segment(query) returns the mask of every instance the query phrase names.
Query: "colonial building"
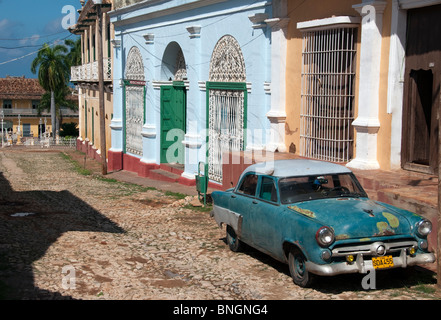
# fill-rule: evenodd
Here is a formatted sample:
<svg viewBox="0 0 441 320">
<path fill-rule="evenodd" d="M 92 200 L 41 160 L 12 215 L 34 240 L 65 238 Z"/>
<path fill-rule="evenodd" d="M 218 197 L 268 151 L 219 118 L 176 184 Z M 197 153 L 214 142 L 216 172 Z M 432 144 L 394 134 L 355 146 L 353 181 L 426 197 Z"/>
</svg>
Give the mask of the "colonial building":
<svg viewBox="0 0 441 320">
<path fill-rule="evenodd" d="M 81 36 L 81 43 L 82 65 L 71 67 L 71 82 L 75 84 L 78 89 L 79 101 L 79 137 L 77 143 L 77 149 L 83 151 L 93 158 L 100 159 L 100 152 L 101 148 L 100 139 L 100 119 L 101 115 L 99 110 L 98 71 L 98 40 L 99 42 L 98 30 L 97 7 L 92 0 L 82 1 L 82 8 L 76 25 L 70 28 L 70 32 Z M 103 12 L 102 29 L 103 67 L 104 91 L 106 146 L 107 151 L 110 147 L 110 126 L 113 110 L 113 82 L 112 68 L 113 48 L 111 43 L 113 32 L 113 27 L 110 23 L 107 12 L 112 8 L 112 0 L 104 0 L 100 6 Z"/>
<path fill-rule="evenodd" d="M 223 166 L 224 155 L 231 151 L 268 149 L 285 151 L 284 135 L 285 105 L 285 75 L 286 41 L 284 30 L 287 24 L 286 13 L 286 1 L 256 1 L 246 0 L 224 1 L 217 0 L 185 1 L 114 1 L 114 10 L 108 13 L 115 29 L 114 84 L 114 115 L 110 125 L 112 146 L 109 152 L 109 170 L 124 169 L 136 172 L 142 176 L 152 176 L 152 171 L 172 164 L 182 168 L 180 182 L 194 185 L 199 162 L 207 163 L 208 175 L 214 186 L 222 186 L 225 174 Z"/>
<path fill-rule="evenodd" d="M 192 184 L 200 162 L 208 163 L 208 174 L 212 182 L 225 186 L 235 182 L 224 162 L 226 153 L 238 151 L 275 151 L 275 157 L 299 156 L 341 163 L 357 169 L 414 170 L 431 174 L 437 172 L 439 83 L 440 45 L 436 38 L 440 27 L 437 17 L 440 12 L 441 1 L 392 0 L 382 1 L 339 0 L 285 1 L 149 1 L 121 0 L 114 3 L 113 10 L 107 14 L 115 29 L 114 41 L 114 115 L 110 124 L 112 145 L 109 154 L 109 169 L 129 169 L 143 176 L 152 176 L 152 172 L 165 164 L 178 164 L 182 167 L 181 182 Z"/>
<path fill-rule="evenodd" d="M 23 77 L 16 77 L 8 76 L 5 78 L 0 79 L 0 112 L 3 122 L 4 135 L 6 134 L 23 137 L 39 137 L 46 132 L 51 132 L 51 125 L 50 111 L 42 111 L 39 115 L 38 108 L 41 98 L 45 91 L 40 85 L 38 79 L 30 79 Z M 78 124 L 78 113 L 69 109 L 63 107 L 59 109 L 63 123 L 73 122 Z M 68 98 L 76 100 L 75 95 Z"/>
<path fill-rule="evenodd" d="M 288 1 L 289 18 L 286 84 L 287 96 L 286 144 L 289 151 L 305 157 L 345 163 L 350 167 L 361 169 L 381 169 L 388 170 L 401 168 L 434 174 L 437 168 L 439 91 L 440 87 L 441 45 L 437 38 L 441 29 L 441 1 L 392 0 L 384 1 L 352 1 L 348 0 L 308 1 Z"/>
</svg>

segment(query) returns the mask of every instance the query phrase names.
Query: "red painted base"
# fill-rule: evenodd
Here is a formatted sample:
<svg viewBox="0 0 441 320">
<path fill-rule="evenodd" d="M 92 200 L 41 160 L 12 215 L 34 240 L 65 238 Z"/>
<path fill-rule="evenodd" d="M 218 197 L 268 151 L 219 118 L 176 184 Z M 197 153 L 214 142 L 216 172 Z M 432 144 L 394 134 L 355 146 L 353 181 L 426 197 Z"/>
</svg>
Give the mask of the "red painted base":
<svg viewBox="0 0 441 320">
<path fill-rule="evenodd" d="M 97 152 L 98 150 L 92 145 L 87 140 L 83 141 L 79 139 L 77 139 L 76 148 L 77 150 L 82 152 L 86 154 L 87 156 L 100 162 L 101 162 L 101 157 L 99 153 Z"/>
<path fill-rule="evenodd" d="M 190 179 L 180 176 L 184 172 L 177 168 L 163 164 L 160 165 L 141 162 L 140 158 L 125 154 L 122 152 L 116 152 L 109 150 L 107 159 L 108 161 L 107 167 L 109 172 L 115 171 L 124 170 L 136 173 L 139 177 L 144 177 L 161 181 L 172 182 L 177 182 L 186 186 L 193 187 L 197 184 L 195 179 Z M 94 149 L 89 146 L 88 142 L 83 142 L 79 140 L 77 142 L 77 150 L 84 152 L 89 156 L 91 155 L 95 158 L 100 158 L 95 149 Z M 217 190 L 222 190 L 226 189 L 224 185 L 217 184 L 209 181 L 208 187 Z M 237 167 L 237 173 L 240 174 L 241 170 Z M 229 175 L 227 175 L 226 181 L 230 181 L 228 179 Z M 230 168 L 226 170 L 228 172 L 232 169 Z"/>
</svg>

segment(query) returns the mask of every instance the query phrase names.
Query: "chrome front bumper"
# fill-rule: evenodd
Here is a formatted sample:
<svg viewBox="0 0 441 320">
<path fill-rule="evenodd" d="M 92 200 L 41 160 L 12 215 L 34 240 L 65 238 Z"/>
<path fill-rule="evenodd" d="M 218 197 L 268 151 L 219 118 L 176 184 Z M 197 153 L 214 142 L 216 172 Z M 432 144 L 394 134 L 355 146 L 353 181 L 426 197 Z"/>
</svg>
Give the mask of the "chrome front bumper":
<svg viewBox="0 0 441 320">
<path fill-rule="evenodd" d="M 362 253 L 358 253 L 353 263 L 343 262 L 338 263 L 321 265 L 313 263 L 309 261 L 306 262 L 306 268 L 311 273 L 323 276 L 330 276 L 349 273 L 367 273 L 368 270 L 373 270 L 374 268 L 371 260 L 365 260 Z M 405 249 L 402 249 L 400 255 L 396 257 L 393 257 L 394 266 L 391 268 L 399 268 L 397 267 L 405 268 L 410 266 L 435 262 L 435 257 L 433 253 L 428 253 L 418 254 L 415 256 L 408 255 Z"/>
</svg>

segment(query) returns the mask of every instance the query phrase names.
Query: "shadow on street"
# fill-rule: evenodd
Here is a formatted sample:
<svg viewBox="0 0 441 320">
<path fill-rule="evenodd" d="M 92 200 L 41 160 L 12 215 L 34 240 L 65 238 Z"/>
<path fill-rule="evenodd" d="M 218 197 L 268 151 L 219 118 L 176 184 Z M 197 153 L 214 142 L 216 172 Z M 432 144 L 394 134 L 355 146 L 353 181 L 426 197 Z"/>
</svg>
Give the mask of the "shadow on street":
<svg viewBox="0 0 441 320">
<path fill-rule="evenodd" d="M 68 296 L 63 296 L 59 293 L 42 290 L 34 285 L 33 262 L 39 260 L 53 243 L 65 232 L 73 231 L 115 233 L 125 233 L 123 229 L 107 218 L 83 201 L 67 191 L 60 192 L 39 190 L 33 191 L 17 192 L 12 189 L 10 183 L 0 171 L 0 299 L 72 299 Z M 60 267 L 60 287 L 61 289 L 63 276 Z M 75 248 L 68 248 L 65 250 L 75 250 Z"/>
</svg>

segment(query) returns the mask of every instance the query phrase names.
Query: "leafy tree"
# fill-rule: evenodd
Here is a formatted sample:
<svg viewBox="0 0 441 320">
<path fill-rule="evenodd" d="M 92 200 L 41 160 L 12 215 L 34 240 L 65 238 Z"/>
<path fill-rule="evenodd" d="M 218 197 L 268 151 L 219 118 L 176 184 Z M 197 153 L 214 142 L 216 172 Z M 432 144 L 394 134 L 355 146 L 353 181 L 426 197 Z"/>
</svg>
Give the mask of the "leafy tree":
<svg viewBox="0 0 441 320">
<path fill-rule="evenodd" d="M 66 136 L 74 137 L 78 137 L 79 133 L 79 130 L 76 123 L 72 122 L 68 123 L 63 123 L 61 126 L 60 136 L 63 137 L 68 137 Z"/>
<path fill-rule="evenodd" d="M 67 48 L 63 45 L 56 45 L 52 47 L 47 44 L 44 44 L 31 64 L 31 70 L 35 75 L 38 67 L 38 77 L 40 85 L 47 91 L 49 91 L 51 95 L 50 103 L 52 130 L 52 135 L 55 139 L 56 127 L 56 116 L 55 97 L 55 93 L 66 86 L 67 81 L 68 83 L 69 71 L 66 62 L 65 54 L 67 53 Z"/>
</svg>

